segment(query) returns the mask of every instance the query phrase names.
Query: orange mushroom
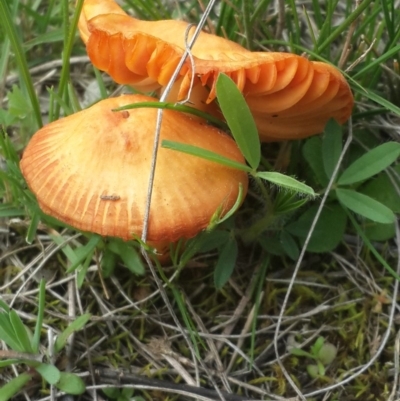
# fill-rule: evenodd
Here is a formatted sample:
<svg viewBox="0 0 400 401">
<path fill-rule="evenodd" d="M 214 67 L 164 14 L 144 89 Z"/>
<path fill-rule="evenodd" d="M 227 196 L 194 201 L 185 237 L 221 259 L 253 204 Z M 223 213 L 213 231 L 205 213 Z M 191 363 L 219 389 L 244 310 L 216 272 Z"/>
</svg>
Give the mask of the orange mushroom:
<svg viewBox="0 0 400 401">
<path fill-rule="evenodd" d="M 113 236 L 128 240 L 141 235 L 143 224 L 157 109 L 141 108 L 116 112 L 112 110 L 132 103 L 157 100 L 143 95 L 126 95 L 104 100 L 87 109 L 49 124 L 41 129 L 33 136 L 24 153 L 20 166 L 29 187 L 36 196 L 42 211 L 80 230 L 97 233 L 104 236 Z M 193 237 L 208 225 L 213 214 L 221 207 L 222 216 L 233 206 L 238 196 L 239 184 L 247 191 L 248 178 L 246 173 L 206 160 L 160 147 L 158 154 L 150 213 L 147 239 L 157 248 L 162 248 L 165 243 Z M 240 163 L 244 163 L 243 157 L 234 141 L 221 131 L 175 111 L 165 110 L 162 123 L 161 138 L 193 145 L 210 150 Z"/>
<path fill-rule="evenodd" d="M 344 123 L 350 116 L 353 105 L 353 97 L 349 86 L 341 73 L 331 65 L 319 62 L 310 61 L 298 55 L 287 53 L 250 52 L 234 42 L 206 33 L 202 31 L 192 49 L 194 72 L 188 60 L 184 65 L 173 91 L 175 95 L 169 95 L 169 101 L 182 100 L 188 94 L 192 75 L 195 74 L 194 86 L 192 92 L 196 106 L 218 115 L 218 109 L 214 101 L 216 80 L 220 73 L 224 73 L 231 77 L 242 92 L 252 112 L 262 141 L 303 138 L 321 132 L 329 119 L 334 118 L 340 123 Z M 85 0 L 81 28 L 89 32 L 86 43 L 89 56 L 95 66 L 107 72 L 119 83 L 128 84 L 139 90 L 145 91 L 152 90 L 165 86 L 170 79 L 185 49 L 184 40 L 188 24 L 182 21 L 141 21 L 129 16 L 111 0 Z M 100 3 L 105 6 L 102 10 Z"/>
</svg>

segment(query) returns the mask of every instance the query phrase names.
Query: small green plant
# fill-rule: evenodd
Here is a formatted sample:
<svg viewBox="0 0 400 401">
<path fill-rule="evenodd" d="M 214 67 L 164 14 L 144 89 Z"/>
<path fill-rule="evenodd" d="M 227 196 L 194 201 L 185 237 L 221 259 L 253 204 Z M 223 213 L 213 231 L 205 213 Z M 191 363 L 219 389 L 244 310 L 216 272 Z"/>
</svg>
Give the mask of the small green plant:
<svg viewBox="0 0 400 401">
<path fill-rule="evenodd" d="M 216 86 L 216 91 L 219 104 L 232 134 L 248 165 L 239 163 L 207 150 L 192 146 L 165 140 L 161 143 L 163 147 L 183 152 L 247 172 L 258 186 L 265 199 L 270 199 L 265 186 L 265 182 L 284 190 L 286 199 L 282 201 L 282 209 L 281 214 L 291 211 L 303 205 L 307 200 L 315 197 L 314 190 L 309 186 L 288 175 L 273 171 L 259 171 L 261 160 L 261 146 L 256 124 L 249 108 L 242 94 L 233 81 L 226 75 L 220 73 Z M 226 240 L 218 246 L 219 256 L 214 273 L 214 284 L 220 290 L 229 279 L 235 266 L 238 252 L 238 246 L 233 227 L 228 227 L 228 231 L 221 235 Z M 259 233 L 267 229 L 272 221 L 269 214 L 249 229 L 245 235 L 245 241 L 249 242 L 258 237 Z M 295 195 L 303 197 L 301 199 L 293 199 Z"/>
<path fill-rule="evenodd" d="M 327 124 L 323 135 L 309 138 L 302 147 L 303 157 L 308 166 L 306 180 L 321 193 L 325 191 L 339 163 L 343 166 L 338 171 L 323 209 L 307 247 L 307 251 L 320 253 L 333 251 L 342 240 L 350 222 L 357 234 L 361 236 L 368 246 L 368 240 L 386 240 L 392 238 L 395 234 L 394 224 L 396 220 L 395 213 L 399 212 L 400 197 L 392 182 L 399 183 L 398 166 L 392 167 L 400 155 L 400 144 L 395 142 L 377 143 L 368 146 L 363 144 L 368 136 L 365 132 L 359 139 L 361 145 L 353 144 L 342 160 L 343 146 L 342 128 L 332 119 Z M 268 241 L 262 241 L 263 247 L 274 254 L 287 255 L 295 261 L 299 255 L 299 246 L 303 245 L 319 207 L 315 203 L 300 214 L 278 226 L 279 229 L 271 230 Z M 274 209 L 280 204 L 275 202 Z"/>
<path fill-rule="evenodd" d="M 312 363 L 307 365 L 307 371 L 311 378 L 316 378 L 325 376 L 326 368 L 329 364 L 333 362 L 337 354 L 337 350 L 336 346 L 329 342 L 325 341 L 324 337 L 320 336 L 311 347 L 309 352 L 303 350 L 299 348 L 294 348 L 290 349 L 290 353 L 294 355 L 302 357 L 306 357 L 314 361 Z"/>
<path fill-rule="evenodd" d="M 69 372 L 61 372 L 54 364 L 49 362 L 51 356 L 42 354 L 42 348 L 40 348 L 40 338 L 43 325 L 45 302 L 45 283 L 42 279 L 39 289 L 38 312 L 35 329 L 33 335 L 18 315 L 15 310 L 11 309 L 7 304 L 0 300 L 0 338 L 11 349 L 7 351 L 2 351 L 4 357 L 8 358 L 0 361 L 0 367 L 4 367 L 17 364 L 21 364 L 28 367 L 25 371 L 0 388 L 0 401 L 6 401 L 10 399 L 39 374 L 47 383 L 69 394 L 76 395 L 82 394 L 85 390 L 85 385 L 81 378 L 74 374 Z M 58 335 L 54 343 L 49 345 L 52 349 L 51 352 L 54 357 L 66 346 L 68 337 L 74 332 L 83 328 L 90 318 L 90 314 L 84 314 L 68 325 L 66 329 Z"/>
</svg>

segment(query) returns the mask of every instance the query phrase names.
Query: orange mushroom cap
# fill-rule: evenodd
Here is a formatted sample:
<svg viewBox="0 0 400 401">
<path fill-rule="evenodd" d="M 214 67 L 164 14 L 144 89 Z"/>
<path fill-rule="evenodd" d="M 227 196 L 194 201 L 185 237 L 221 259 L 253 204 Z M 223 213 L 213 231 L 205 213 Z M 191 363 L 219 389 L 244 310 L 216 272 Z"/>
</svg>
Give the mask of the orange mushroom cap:
<svg viewBox="0 0 400 401">
<path fill-rule="evenodd" d="M 328 64 L 310 61 L 298 55 L 287 53 L 250 52 L 234 42 L 206 33 L 202 31 L 192 49 L 194 73 L 188 59 L 183 67 L 174 89 L 175 97 L 169 96 L 169 101 L 182 100 L 188 93 L 193 72 L 196 76 L 192 93 L 199 107 L 218 115 L 218 108 L 214 103 L 211 107 L 203 106 L 213 102 L 215 98 L 215 86 L 219 74 L 224 73 L 231 77 L 242 92 L 252 112 L 262 141 L 303 138 L 321 132 L 329 119 L 334 118 L 340 123 L 344 123 L 352 113 L 353 97 L 348 84 L 341 73 L 334 67 Z M 86 27 L 90 33 L 87 42 L 87 49 L 89 56 L 96 67 L 107 72 L 119 83 L 128 84 L 142 91 L 153 90 L 167 85 L 185 49 L 184 40 L 188 24 L 182 21 L 141 21 L 129 16 L 124 12 L 114 12 L 107 14 L 110 4 L 116 4 L 111 0 L 102 0 L 104 11 L 99 6 L 86 21 Z M 97 0 L 86 0 L 84 6 L 93 11 L 92 3 L 99 4 Z M 208 88 L 205 92 L 200 86 Z"/>
<path fill-rule="evenodd" d="M 87 109 L 49 124 L 41 129 L 33 136 L 24 153 L 20 166 L 29 187 L 36 196 L 42 211 L 80 230 L 97 233 L 101 235 L 119 237 L 125 240 L 133 239 L 133 235 L 141 236 L 144 216 L 157 111 L 157 109 L 141 108 L 116 112 L 112 110 L 132 103 L 157 100 L 143 95 L 126 95 L 104 100 Z M 222 216 L 232 207 L 237 199 L 240 183 L 247 192 L 248 178 L 246 173 L 200 158 L 159 147 L 148 229 L 148 240 L 154 243 L 174 242 L 181 238 L 190 238 L 207 227 L 213 214 L 222 206 Z M 235 141 L 221 131 L 175 111 L 164 110 L 160 140 L 167 139 L 204 148 L 238 162 L 245 163 Z"/>
</svg>

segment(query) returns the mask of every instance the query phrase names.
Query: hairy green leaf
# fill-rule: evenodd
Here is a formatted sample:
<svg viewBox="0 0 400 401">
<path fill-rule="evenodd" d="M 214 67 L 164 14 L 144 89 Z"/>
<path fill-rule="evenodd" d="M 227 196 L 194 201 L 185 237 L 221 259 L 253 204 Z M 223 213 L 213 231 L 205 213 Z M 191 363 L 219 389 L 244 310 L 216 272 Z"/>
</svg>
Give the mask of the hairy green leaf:
<svg viewBox="0 0 400 401">
<path fill-rule="evenodd" d="M 291 190 L 300 194 L 305 195 L 312 197 L 315 197 L 315 193 L 313 189 L 307 185 L 299 181 L 292 177 L 276 172 L 257 172 L 255 176 L 270 182 L 285 189 Z"/>
</svg>

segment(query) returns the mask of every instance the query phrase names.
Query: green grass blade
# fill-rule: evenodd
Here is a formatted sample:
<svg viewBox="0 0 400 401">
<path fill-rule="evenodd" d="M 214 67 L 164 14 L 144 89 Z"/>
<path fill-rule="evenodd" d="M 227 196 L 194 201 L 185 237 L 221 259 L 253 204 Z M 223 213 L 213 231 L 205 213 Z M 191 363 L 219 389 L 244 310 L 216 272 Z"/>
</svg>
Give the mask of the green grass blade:
<svg viewBox="0 0 400 401">
<path fill-rule="evenodd" d="M 15 25 L 12 19 L 10 11 L 5 1 L 0 1 L 0 25 L 4 27 L 6 33 L 11 43 L 15 56 L 18 68 L 21 75 L 21 79 L 26 87 L 38 128 L 43 126 L 40 108 L 29 70 L 23 47 Z"/>
<path fill-rule="evenodd" d="M 381 3 L 384 16 L 386 24 L 386 29 L 390 39 L 392 42 L 395 35 L 394 27 L 393 23 L 394 9 L 394 1 L 389 1 L 383 0 L 379 3 Z M 391 5 L 389 8 L 389 4 Z"/>
<path fill-rule="evenodd" d="M 379 253 L 373 245 L 365 234 L 363 229 L 360 226 L 355 218 L 349 210 L 346 210 L 349 219 L 356 230 L 358 235 L 360 236 L 363 241 L 365 245 L 388 272 L 395 278 L 400 281 L 400 277 Z"/>
<path fill-rule="evenodd" d="M 48 45 L 49 43 L 60 42 L 63 40 L 63 35 L 64 33 L 62 29 L 58 29 L 48 32 L 47 32 L 24 43 L 24 46 L 25 50 L 28 50 L 35 46 L 42 45 Z"/>
<path fill-rule="evenodd" d="M 198 360 L 201 358 L 200 354 L 199 345 L 203 346 L 203 348 L 206 348 L 204 343 L 202 339 L 196 330 L 196 326 L 191 318 L 185 305 L 184 299 L 182 293 L 178 291 L 178 289 L 170 282 L 172 292 L 185 325 L 186 329 L 188 330 L 189 334 L 194 350 L 195 355 Z"/>
<path fill-rule="evenodd" d="M 71 334 L 82 329 L 90 319 L 91 315 L 91 314 L 87 313 L 79 317 L 68 325 L 66 329 L 61 333 L 58 335 L 54 346 L 54 349 L 56 353 L 60 352 L 65 346 L 67 342 L 67 341 Z"/>
<path fill-rule="evenodd" d="M 242 13 L 244 25 L 245 41 L 245 47 L 250 50 L 252 50 L 253 46 L 252 35 L 251 23 L 250 14 L 250 3 L 252 2 L 244 1 L 242 3 Z"/>
<path fill-rule="evenodd" d="M 146 0 L 126 0 L 126 3 L 130 5 L 138 16 L 138 17 L 142 19 L 157 20 L 164 19 L 168 18 L 168 14 L 163 5 L 158 2 L 157 6 L 153 3 Z"/>
<path fill-rule="evenodd" d="M 8 204 L 4 204 L 0 205 L 0 218 L 7 218 L 21 216 L 25 216 L 25 210 L 22 208 L 16 207 L 12 204 L 6 203 Z M 5 175 L 4 175 L 0 174 L 0 178 L 7 176 Z"/>
<path fill-rule="evenodd" d="M 93 66 L 93 70 L 95 75 L 96 81 L 99 88 L 101 99 L 105 99 L 108 97 L 108 93 L 106 87 L 101 73 L 97 68 Z"/>
<path fill-rule="evenodd" d="M 181 152 L 205 159 L 214 162 L 233 168 L 241 170 L 250 173 L 254 172 L 251 168 L 243 164 L 222 156 L 218 154 L 211 151 L 194 146 L 172 141 L 164 140 L 163 139 L 162 144 L 163 148 L 169 149 Z"/>
<path fill-rule="evenodd" d="M 177 111 L 194 115 L 203 118 L 203 119 L 212 123 L 223 129 L 227 129 L 227 125 L 219 119 L 207 113 L 190 106 L 183 105 L 176 103 L 164 102 L 152 101 L 147 102 L 140 102 L 128 105 L 123 106 L 112 110 L 117 111 L 133 109 L 140 108 L 150 108 L 165 109 Z"/>
<path fill-rule="evenodd" d="M 0 77 L 4 77 L 6 76 L 7 66 L 10 56 L 11 43 L 9 37 L 6 37 L 1 45 L 0 50 L 1 50 L 0 59 Z M 12 4 L 12 8 L 10 11 L 12 21 L 13 20 L 16 20 L 15 19 L 19 5 L 19 0 L 15 0 Z"/>
<path fill-rule="evenodd" d="M 40 339 L 42 326 L 44 317 L 45 303 L 45 281 L 43 278 L 40 282 L 39 286 L 38 305 L 38 309 L 36 322 L 35 329 L 31 342 L 32 346 L 32 351 L 37 354 L 39 350 Z"/>
<path fill-rule="evenodd" d="M 381 65 L 388 60 L 395 56 L 396 56 L 396 54 L 400 52 L 400 45 L 397 45 L 386 52 L 379 57 L 378 57 L 370 62 L 366 63 L 366 65 L 356 73 L 351 78 L 355 80 L 361 77 L 369 76 L 366 74 L 378 67 L 380 68 Z"/>
<path fill-rule="evenodd" d="M 33 213 L 27 232 L 26 237 L 25 239 L 28 244 L 32 244 L 36 235 L 37 228 L 39 224 L 40 220 L 40 214 L 38 213 Z"/>
<path fill-rule="evenodd" d="M 314 49 L 318 52 L 322 52 L 325 49 L 329 47 L 333 41 L 339 37 L 369 6 L 374 0 L 363 0 L 358 6 L 335 30 L 331 33 L 329 35 L 322 43 L 318 45 L 318 50 Z"/>
<path fill-rule="evenodd" d="M 75 6 L 75 10 L 71 24 L 69 24 L 68 7 L 69 1 L 63 0 L 63 4 L 64 22 L 64 34 L 65 40 L 64 40 L 63 63 L 58 91 L 58 96 L 65 101 L 65 97 L 67 94 L 67 86 L 70 76 L 69 60 L 71 56 L 72 50 L 74 44 L 77 25 L 83 4 L 83 0 L 78 0 Z M 60 105 L 56 103 L 54 113 L 54 118 L 57 119 L 59 118 L 60 110 Z"/>
<path fill-rule="evenodd" d="M 397 106 L 391 102 L 380 96 L 370 90 L 367 89 L 360 86 L 356 83 L 356 86 L 352 86 L 353 91 L 359 94 L 364 97 L 369 99 L 383 106 L 387 110 L 391 111 L 399 116 L 400 116 L 400 107 Z"/>
<path fill-rule="evenodd" d="M 300 41 L 301 35 L 301 31 L 299 18 L 298 13 L 298 9 L 296 6 L 296 1 L 294 0 L 287 0 L 290 5 L 291 13 L 290 11 L 291 16 L 292 17 L 287 20 L 287 23 L 293 24 L 293 26 L 289 27 L 290 35 L 290 42 L 299 43 Z"/>
<path fill-rule="evenodd" d="M 256 331 L 257 326 L 260 307 L 262 306 L 262 301 L 261 294 L 263 290 L 265 283 L 265 279 L 266 273 L 270 264 L 270 256 L 266 256 L 257 274 L 257 278 L 255 281 L 256 285 L 255 292 L 255 305 L 254 318 L 252 322 L 251 335 L 251 350 L 250 355 L 251 361 L 255 361 L 254 360 L 256 345 L 256 335 L 257 329 Z"/>
<path fill-rule="evenodd" d="M 72 264 L 68 269 L 66 273 L 70 273 L 77 269 L 80 264 L 87 258 L 89 254 L 92 254 L 95 248 L 101 239 L 101 237 L 100 236 L 96 234 L 92 234 L 87 244 L 83 246 L 76 249 L 73 256 L 74 260 L 70 260 Z"/>
</svg>

